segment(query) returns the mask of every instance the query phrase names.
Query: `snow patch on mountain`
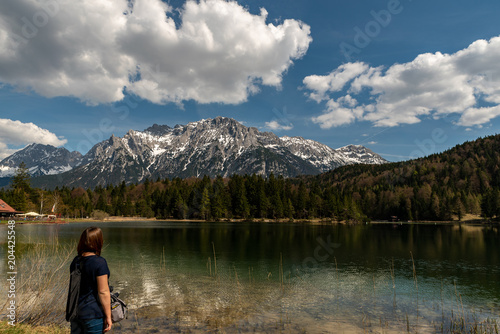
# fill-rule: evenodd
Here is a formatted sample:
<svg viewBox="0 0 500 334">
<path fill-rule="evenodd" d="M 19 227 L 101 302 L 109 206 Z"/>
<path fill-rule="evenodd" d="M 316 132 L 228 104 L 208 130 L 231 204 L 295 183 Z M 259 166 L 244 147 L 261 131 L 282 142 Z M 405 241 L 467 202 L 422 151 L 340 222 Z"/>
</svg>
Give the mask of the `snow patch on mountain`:
<svg viewBox="0 0 500 334">
<path fill-rule="evenodd" d="M 82 160 L 82 155 L 78 152 L 70 152 L 64 148 L 57 148 L 51 145 L 35 144 L 31 144 L 23 149 L 6 158 L 0 162 L 0 177 L 10 177 L 14 176 L 21 162 L 24 162 L 31 176 L 52 175 L 63 173 L 68 171 L 81 164 Z"/>
</svg>

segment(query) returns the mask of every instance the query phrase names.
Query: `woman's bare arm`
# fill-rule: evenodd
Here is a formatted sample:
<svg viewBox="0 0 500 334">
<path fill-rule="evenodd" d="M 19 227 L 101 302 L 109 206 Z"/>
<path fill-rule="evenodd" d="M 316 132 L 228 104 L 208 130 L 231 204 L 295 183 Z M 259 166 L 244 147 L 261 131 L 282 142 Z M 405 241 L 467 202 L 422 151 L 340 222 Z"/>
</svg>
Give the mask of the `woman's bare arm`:
<svg viewBox="0 0 500 334">
<path fill-rule="evenodd" d="M 101 276 L 97 276 L 97 285 L 99 298 L 104 311 L 104 332 L 108 332 L 112 328 L 111 311 L 111 306 L 110 293 L 108 281 L 108 275 L 103 275 Z"/>
</svg>

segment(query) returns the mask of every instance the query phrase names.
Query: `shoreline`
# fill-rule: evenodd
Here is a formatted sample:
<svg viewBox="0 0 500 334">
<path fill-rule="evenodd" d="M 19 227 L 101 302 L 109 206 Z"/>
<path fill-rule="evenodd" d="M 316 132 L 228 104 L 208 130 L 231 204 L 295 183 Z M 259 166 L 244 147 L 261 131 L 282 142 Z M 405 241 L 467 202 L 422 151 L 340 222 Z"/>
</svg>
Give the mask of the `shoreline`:
<svg viewBox="0 0 500 334">
<path fill-rule="evenodd" d="M 267 224 L 272 223 L 290 223 L 303 224 L 326 225 L 335 225 L 339 224 L 346 225 L 390 224 L 397 225 L 407 225 L 411 224 L 418 225 L 441 225 L 456 224 L 479 225 L 499 225 L 500 221 L 490 220 L 477 216 L 470 215 L 467 219 L 444 221 L 431 221 L 427 220 L 419 221 L 399 221 L 377 220 L 367 222 L 343 221 L 339 221 L 332 219 L 291 219 L 228 219 L 214 220 L 192 219 L 173 219 L 175 218 L 162 219 L 139 217 L 111 216 L 101 220 L 89 218 L 69 218 L 58 221 L 34 221 L 15 220 L 16 224 L 37 225 L 53 225 L 79 223 L 95 223 L 118 222 L 154 222 L 177 223 L 181 222 L 202 223 L 263 223 Z M 7 224 L 9 219 L 0 221 L 0 224 Z"/>
</svg>

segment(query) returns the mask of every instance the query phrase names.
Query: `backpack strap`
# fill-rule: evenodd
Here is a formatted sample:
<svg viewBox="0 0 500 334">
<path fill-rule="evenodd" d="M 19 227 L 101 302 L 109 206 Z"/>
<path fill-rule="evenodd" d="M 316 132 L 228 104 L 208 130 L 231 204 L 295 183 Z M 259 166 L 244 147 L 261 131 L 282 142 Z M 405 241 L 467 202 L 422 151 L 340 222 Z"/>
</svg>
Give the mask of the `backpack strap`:
<svg viewBox="0 0 500 334">
<path fill-rule="evenodd" d="M 79 269 L 81 273 L 83 273 L 83 269 L 85 260 L 84 257 L 80 256 L 79 255 L 77 260 L 75 269 Z"/>
</svg>

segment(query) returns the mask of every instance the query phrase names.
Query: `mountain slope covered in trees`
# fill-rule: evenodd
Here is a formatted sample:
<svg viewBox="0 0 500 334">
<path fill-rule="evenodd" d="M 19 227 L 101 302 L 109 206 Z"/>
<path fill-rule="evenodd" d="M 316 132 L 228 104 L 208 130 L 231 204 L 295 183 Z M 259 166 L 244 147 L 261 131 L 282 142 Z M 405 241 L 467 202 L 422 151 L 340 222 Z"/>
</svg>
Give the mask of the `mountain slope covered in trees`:
<svg viewBox="0 0 500 334">
<path fill-rule="evenodd" d="M 319 182 L 323 187 L 335 188 L 339 194 L 350 197 L 362 213 L 374 219 L 380 219 L 394 214 L 403 219 L 414 220 L 449 220 L 454 215 L 460 218 L 466 213 L 482 214 L 488 217 L 498 216 L 500 179 L 500 135 L 495 135 L 459 145 L 445 152 L 410 161 L 376 166 L 367 165 L 347 166 L 315 177 L 312 182 Z"/>
</svg>

